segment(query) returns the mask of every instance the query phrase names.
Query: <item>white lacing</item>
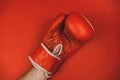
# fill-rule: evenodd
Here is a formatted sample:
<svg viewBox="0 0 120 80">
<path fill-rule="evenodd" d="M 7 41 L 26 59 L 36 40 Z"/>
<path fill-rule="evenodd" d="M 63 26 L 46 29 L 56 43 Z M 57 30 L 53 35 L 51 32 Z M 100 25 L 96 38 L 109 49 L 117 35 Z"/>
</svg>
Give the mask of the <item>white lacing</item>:
<svg viewBox="0 0 120 80">
<path fill-rule="evenodd" d="M 62 44 L 58 44 L 53 51 L 54 52 L 50 52 L 48 48 L 47 48 L 42 42 L 41 45 L 46 52 L 53 57 L 59 60 L 61 59 L 58 57 L 61 53 L 62 51 Z M 41 68 L 43 67 L 39 65 L 34 61 L 33 60 L 30 56 L 28 57 L 32 64 L 36 69 L 41 70 L 45 73 L 46 78 L 50 78 L 51 76 L 50 77 L 51 73 L 52 72 L 49 72 L 43 68 Z"/>
</svg>

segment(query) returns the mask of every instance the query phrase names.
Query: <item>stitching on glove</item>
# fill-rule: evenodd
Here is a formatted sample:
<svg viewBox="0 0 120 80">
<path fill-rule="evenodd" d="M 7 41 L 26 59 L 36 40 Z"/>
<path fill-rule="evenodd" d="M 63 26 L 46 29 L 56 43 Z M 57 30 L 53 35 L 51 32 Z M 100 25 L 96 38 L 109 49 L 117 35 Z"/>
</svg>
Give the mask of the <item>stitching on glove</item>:
<svg viewBox="0 0 120 80">
<path fill-rule="evenodd" d="M 93 30 L 94 32 L 94 29 L 92 25 L 88 19 L 82 14 L 81 14 L 84 19 L 88 22 Z"/>
</svg>

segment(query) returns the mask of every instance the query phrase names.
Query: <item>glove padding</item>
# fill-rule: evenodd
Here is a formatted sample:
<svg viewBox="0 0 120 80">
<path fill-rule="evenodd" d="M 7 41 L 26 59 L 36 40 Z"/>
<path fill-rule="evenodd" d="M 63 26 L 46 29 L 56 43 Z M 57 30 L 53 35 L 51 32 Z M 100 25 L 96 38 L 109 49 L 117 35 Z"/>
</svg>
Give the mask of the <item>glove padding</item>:
<svg viewBox="0 0 120 80">
<path fill-rule="evenodd" d="M 63 14 L 58 15 L 53 21 L 50 26 L 48 30 L 48 31 L 43 39 L 41 44 L 37 50 L 29 56 L 29 58 L 31 62 L 35 68 L 41 70 L 45 72 L 47 78 L 49 78 L 52 73 L 53 75 L 58 68 L 64 61 L 67 58 L 74 53 L 85 43 L 92 38 L 93 34 L 93 28 L 89 21 L 82 15 L 77 13 L 71 13 L 67 15 Z"/>
</svg>

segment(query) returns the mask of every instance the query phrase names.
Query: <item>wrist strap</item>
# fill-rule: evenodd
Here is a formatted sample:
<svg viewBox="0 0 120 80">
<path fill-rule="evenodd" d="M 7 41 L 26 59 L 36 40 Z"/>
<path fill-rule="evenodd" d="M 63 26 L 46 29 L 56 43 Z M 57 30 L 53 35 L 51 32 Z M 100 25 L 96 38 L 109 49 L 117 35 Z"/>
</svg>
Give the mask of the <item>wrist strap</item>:
<svg viewBox="0 0 120 80">
<path fill-rule="evenodd" d="M 42 43 L 41 42 L 41 46 L 47 53 L 48 54 L 52 57 L 53 57 L 53 60 L 55 57 L 55 60 L 59 60 L 60 60 L 59 54 L 60 55 L 62 51 L 62 44 L 58 44 L 53 51 L 54 52 L 50 52 L 48 48 Z M 42 70 L 45 74 L 46 78 L 50 78 L 52 76 L 50 76 L 52 73 L 48 71 L 42 66 L 33 59 L 32 58 L 30 55 L 29 57 L 28 57 L 31 62 L 33 66 L 34 67 L 39 70 Z M 48 61 L 49 61 L 50 60 L 45 60 Z M 40 56 L 43 57 L 45 56 Z M 34 53 L 33 52 L 33 54 L 34 54 Z M 40 54 L 40 53 L 39 52 L 39 54 Z M 56 62 L 57 61 L 55 61 L 55 62 Z M 50 62 L 48 62 L 48 63 L 49 63 Z"/>
</svg>

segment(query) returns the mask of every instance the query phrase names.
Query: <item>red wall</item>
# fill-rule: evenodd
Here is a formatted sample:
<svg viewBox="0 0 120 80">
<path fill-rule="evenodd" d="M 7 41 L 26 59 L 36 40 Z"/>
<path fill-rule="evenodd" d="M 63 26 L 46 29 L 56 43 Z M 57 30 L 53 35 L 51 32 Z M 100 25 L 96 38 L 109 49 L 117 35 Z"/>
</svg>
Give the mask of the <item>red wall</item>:
<svg viewBox="0 0 120 80">
<path fill-rule="evenodd" d="M 69 13 L 73 11 L 75 11 L 83 14 L 87 17 L 94 27 L 95 29 L 95 33 L 94 38 L 85 45 L 74 55 L 68 60 L 64 63 L 64 64 L 58 71 L 53 78 L 53 80 L 120 80 L 120 35 L 119 37 L 120 31 L 120 7 L 119 0 L 58 0 L 25 0 L 1 0 L 0 5 L 0 80 L 15 80 L 19 77 L 31 67 L 31 63 L 28 59 L 28 55 L 30 55 L 39 45 L 44 33 L 52 20 L 52 19 L 60 13 Z"/>
</svg>

